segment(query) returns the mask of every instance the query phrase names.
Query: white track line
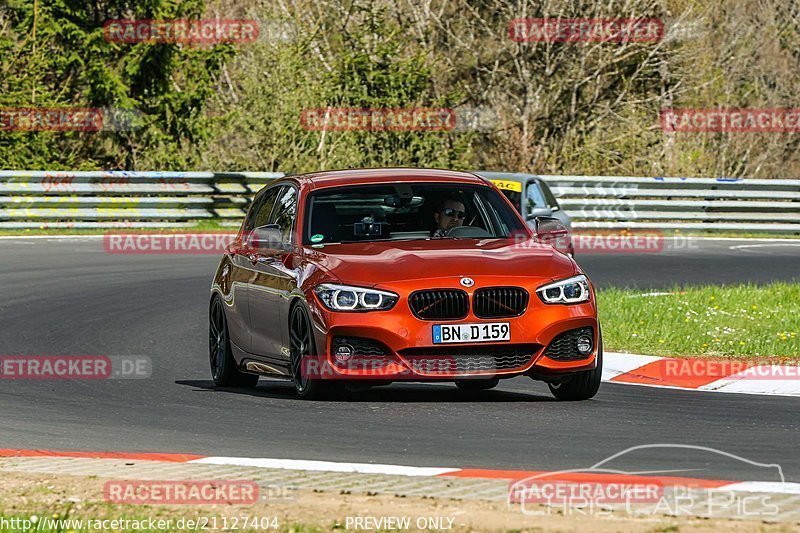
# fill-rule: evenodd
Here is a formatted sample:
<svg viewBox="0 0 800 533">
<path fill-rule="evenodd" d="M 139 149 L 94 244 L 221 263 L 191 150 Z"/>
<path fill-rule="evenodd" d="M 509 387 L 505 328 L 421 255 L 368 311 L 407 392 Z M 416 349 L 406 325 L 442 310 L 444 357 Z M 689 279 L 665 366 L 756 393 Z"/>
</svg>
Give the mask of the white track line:
<svg viewBox="0 0 800 533">
<path fill-rule="evenodd" d="M 782 482 L 746 481 L 722 486 L 711 490 L 718 491 L 738 491 L 747 492 L 770 493 L 793 494 L 800 494 L 800 483 L 788 482 Z"/>
<path fill-rule="evenodd" d="M 220 456 L 192 460 L 187 463 L 242 466 L 308 471 L 371 474 L 383 474 L 416 477 L 434 477 L 449 473 L 458 472 L 463 469 L 455 468 L 418 467 L 398 465 L 301 460 L 261 458 L 227 457 Z M 717 492 L 726 491 L 791 494 L 800 494 L 800 483 L 788 483 L 760 481 L 733 481 L 729 484 L 710 489 Z"/>
<path fill-rule="evenodd" d="M 629 373 L 641 367 L 664 358 L 661 357 L 610 352 L 603 353 L 603 368 L 602 381 L 608 381 L 615 377 Z"/>
<path fill-rule="evenodd" d="M 333 462 L 323 461 L 259 458 L 227 457 L 209 457 L 190 461 L 188 463 L 246 466 L 265 468 L 311 471 L 396 475 L 416 477 L 425 477 L 436 476 L 461 470 L 457 468 L 418 467 L 397 465 L 361 463 Z"/>
<path fill-rule="evenodd" d="M 729 246 L 729 250 L 740 251 L 750 253 L 759 253 L 761 250 L 752 250 L 755 249 L 767 248 L 786 247 L 800 247 L 800 242 L 794 242 L 790 243 L 778 243 L 756 244 L 748 244 Z"/>
</svg>

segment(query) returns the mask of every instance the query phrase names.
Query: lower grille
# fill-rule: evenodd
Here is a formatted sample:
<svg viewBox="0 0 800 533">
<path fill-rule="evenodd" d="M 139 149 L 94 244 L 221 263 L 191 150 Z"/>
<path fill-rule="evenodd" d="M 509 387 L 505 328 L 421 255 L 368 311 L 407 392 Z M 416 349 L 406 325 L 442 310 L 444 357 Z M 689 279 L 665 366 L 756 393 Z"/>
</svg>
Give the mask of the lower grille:
<svg viewBox="0 0 800 533">
<path fill-rule="evenodd" d="M 337 367 L 365 370 L 380 368 L 384 367 L 393 362 L 393 357 L 388 347 L 381 343 L 372 339 L 359 337 L 353 337 L 337 336 L 333 338 L 331 345 L 333 360 Z M 335 356 L 339 348 L 349 346 L 352 353 L 351 357 L 344 361 L 338 360 Z"/>
<path fill-rule="evenodd" d="M 425 320 L 442 320 L 461 319 L 466 317 L 469 309 L 469 301 L 467 293 L 461 290 L 455 289 L 440 289 L 436 290 L 423 290 L 413 292 L 409 297 L 409 305 L 414 315 L 418 318 Z"/>
<path fill-rule="evenodd" d="M 354 355 L 370 356 L 391 355 L 389 348 L 379 342 L 372 339 L 359 337 L 353 337 L 337 336 L 333 338 L 332 347 L 334 354 L 339 346 L 348 345 L 353 347 Z"/>
<path fill-rule="evenodd" d="M 477 372 L 508 370 L 526 366 L 541 348 L 539 344 L 527 344 L 523 345 L 445 347 L 411 348 L 400 351 L 400 355 L 407 360 L 415 372 L 423 374 L 465 374 Z"/>
<path fill-rule="evenodd" d="M 555 338 L 548 346 L 544 355 L 552 359 L 559 360 L 568 360 L 585 359 L 592 354 L 583 355 L 578 352 L 577 347 L 577 339 L 581 336 L 586 335 L 594 340 L 593 328 L 580 328 L 565 332 Z"/>
</svg>

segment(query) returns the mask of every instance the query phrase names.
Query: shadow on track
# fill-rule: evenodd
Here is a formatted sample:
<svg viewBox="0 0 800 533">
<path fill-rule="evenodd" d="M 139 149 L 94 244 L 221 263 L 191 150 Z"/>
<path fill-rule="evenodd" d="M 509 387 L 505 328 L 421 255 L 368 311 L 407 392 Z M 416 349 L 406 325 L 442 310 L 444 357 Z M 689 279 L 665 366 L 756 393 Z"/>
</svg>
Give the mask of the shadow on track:
<svg viewBox="0 0 800 533">
<path fill-rule="evenodd" d="M 477 403 L 500 402 L 555 402 L 554 397 L 500 390 L 474 391 L 461 391 L 451 384 L 394 383 L 396 384 L 360 389 L 347 389 L 329 394 L 329 399 L 320 401 L 421 403 L 452 402 L 473 402 Z M 305 401 L 296 396 L 293 386 L 287 381 L 262 380 L 255 389 L 237 388 L 217 388 L 211 380 L 177 380 L 176 384 L 186 386 L 195 387 L 197 392 L 211 392 L 300 401 Z"/>
</svg>

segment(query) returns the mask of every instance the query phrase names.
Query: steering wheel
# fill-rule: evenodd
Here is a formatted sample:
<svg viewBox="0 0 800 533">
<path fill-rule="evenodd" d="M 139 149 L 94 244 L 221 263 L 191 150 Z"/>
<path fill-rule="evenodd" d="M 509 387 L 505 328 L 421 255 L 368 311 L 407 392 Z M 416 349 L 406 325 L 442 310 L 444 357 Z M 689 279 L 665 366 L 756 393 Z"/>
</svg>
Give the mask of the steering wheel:
<svg viewBox="0 0 800 533">
<path fill-rule="evenodd" d="M 482 228 L 474 226 L 457 226 L 449 230 L 446 237 L 453 238 L 476 238 L 491 237 L 491 234 L 486 230 Z"/>
</svg>

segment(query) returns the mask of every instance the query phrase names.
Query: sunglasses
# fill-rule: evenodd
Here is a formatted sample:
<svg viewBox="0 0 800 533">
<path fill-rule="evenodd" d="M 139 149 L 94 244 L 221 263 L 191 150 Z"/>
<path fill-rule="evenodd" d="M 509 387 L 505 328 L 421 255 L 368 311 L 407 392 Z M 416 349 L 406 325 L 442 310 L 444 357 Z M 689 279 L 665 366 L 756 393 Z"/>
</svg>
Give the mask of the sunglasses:
<svg viewBox="0 0 800 533">
<path fill-rule="evenodd" d="M 456 217 L 459 219 L 464 219 L 466 215 L 466 213 L 462 211 L 459 211 L 452 208 L 446 208 L 441 211 L 441 213 L 448 217 Z"/>
</svg>

